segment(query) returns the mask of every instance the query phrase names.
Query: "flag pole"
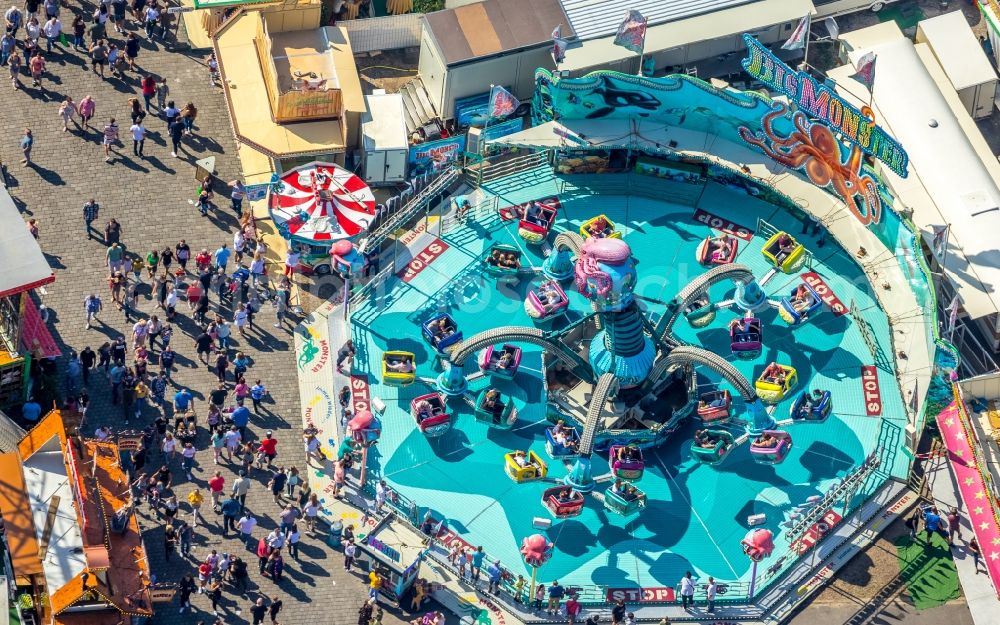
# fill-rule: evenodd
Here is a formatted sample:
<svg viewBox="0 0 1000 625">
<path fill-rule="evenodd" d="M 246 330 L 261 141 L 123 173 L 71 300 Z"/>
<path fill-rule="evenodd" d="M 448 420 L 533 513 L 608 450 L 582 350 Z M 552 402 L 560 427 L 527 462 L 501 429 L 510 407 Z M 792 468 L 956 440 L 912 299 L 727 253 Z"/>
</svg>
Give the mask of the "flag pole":
<svg viewBox="0 0 1000 625">
<path fill-rule="evenodd" d="M 807 29 L 805 43 L 804 47 L 803 68 L 806 71 L 808 71 L 809 64 L 808 63 L 808 57 L 811 35 L 811 16 L 807 23 Z"/>
<path fill-rule="evenodd" d="M 639 57 L 639 61 L 638 76 L 640 77 L 644 76 L 643 71 L 644 49 L 645 45 L 645 36 L 643 36 L 640 48 Z"/>
<path fill-rule="evenodd" d="M 490 93 L 487 104 L 487 118 L 480 136 L 478 148 L 478 154 L 480 158 L 480 172 L 482 171 L 483 161 L 485 158 L 483 154 L 485 146 L 485 138 L 492 116 L 492 109 L 495 85 L 491 83 L 490 88 Z"/>
</svg>

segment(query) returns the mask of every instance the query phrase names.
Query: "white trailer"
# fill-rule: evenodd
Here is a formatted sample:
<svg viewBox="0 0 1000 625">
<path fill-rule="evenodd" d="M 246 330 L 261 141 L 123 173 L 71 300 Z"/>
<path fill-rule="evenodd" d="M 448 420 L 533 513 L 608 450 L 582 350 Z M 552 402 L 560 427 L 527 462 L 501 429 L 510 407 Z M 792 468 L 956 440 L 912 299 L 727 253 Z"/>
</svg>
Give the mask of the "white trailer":
<svg viewBox="0 0 1000 625">
<path fill-rule="evenodd" d="M 401 94 L 388 94 L 383 90 L 376 90 L 373 94 L 366 96 L 366 111 L 362 119 L 363 149 L 365 180 L 372 186 L 396 184 L 405 181 L 407 172 L 408 140 L 403 107 L 403 100 Z"/>
<path fill-rule="evenodd" d="M 916 43 L 926 43 L 941 66 L 968 112 L 975 119 L 986 117 L 993 113 L 998 77 L 992 64 L 961 11 L 955 11 L 917 23 Z"/>
</svg>

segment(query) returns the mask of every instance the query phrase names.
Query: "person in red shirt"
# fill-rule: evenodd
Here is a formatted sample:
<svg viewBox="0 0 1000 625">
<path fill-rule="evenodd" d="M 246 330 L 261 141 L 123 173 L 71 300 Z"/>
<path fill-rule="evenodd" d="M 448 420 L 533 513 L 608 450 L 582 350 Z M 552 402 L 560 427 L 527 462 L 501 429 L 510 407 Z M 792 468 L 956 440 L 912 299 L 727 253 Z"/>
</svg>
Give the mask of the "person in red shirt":
<svg viewBox="0 0 1000 625">
<path fill-rule="evenodd" d="M 225 481 L 221 471 L 216 471 L 214 476 L 208 480 L 208 484 L 211 491 L 214 512 L 218 512 L 220 508 L 220 501 L 224 491 Z"/>
<path fill-rule="evenodd" d="M 213 567 L 210 563 L 204 562 L 199 565 L 198 570 L 199 584 L 198 593 L 205 593 L 205 588 L 208 582 L 212 578 Z"/>
<path fill-rule="evenodd" d="M 258 450 L 258 453 L 263 455 L 267 460 L 268 468 L 273 468 L 273 461 L 277 455 L 276 447 L 277 443 L 277 439 L 273 438 L 272 431 L 268 430 L 264 438 L 260 442 Z M 258 467 L 262 468 L 262 462 L 258 461 Z"/>
<path fill-rule="evenodd" d="M 195 258 L 196 265 L 199 270 L 206 270 L 210 266 L 212 258 L 207 249 L 203 249 Z"/>
<path fill-rule="evenodd" d="M 575 621 L 581 610 L 581 605 L 577 600 L 576 595 L 570 595 L 568 600 L 565 605 L 569 625 L 574 625 Z"/>
<path fill-rule="evenodd" d="M 156 95 L 156 83 L 152 76 L 147 75 L 140 81 L 140 85 L 145 104 L 145 110 L 148 112 L 150 108 L 151 99 Z"/>
<path fill-rule="evenodd" d="M 269 557 L 271 552 L 271 549 L 267 543 L 266 538 L 263 537 L 258 541 L 257 554 L 259 561 L 259 572 L 263 574 Z"/>
</svg>

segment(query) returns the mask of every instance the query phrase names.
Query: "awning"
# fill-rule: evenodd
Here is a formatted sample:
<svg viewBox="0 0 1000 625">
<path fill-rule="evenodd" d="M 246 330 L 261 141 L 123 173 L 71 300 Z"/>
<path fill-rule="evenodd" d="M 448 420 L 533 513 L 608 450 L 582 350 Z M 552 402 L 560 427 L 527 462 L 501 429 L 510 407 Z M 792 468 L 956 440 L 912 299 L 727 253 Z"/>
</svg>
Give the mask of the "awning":
<svg viewBox="0 0 1000 625">
<path fill-rule="evenodd" d="M 759 2 L 717 11 L 648 28 L 646 34 L 645 49 L 648 54 L 684 46 L 702 41 L 734 36 L 779 24 L 798 20 L 815 10 L 812 0 L 782 0 L 778 2 Z M 611 64 L 637 55 L 614 43 L 614 35 L 571 45 L 558 69 L 572 71 Z"/>
<path fill-rule="evenodd" d="M 0 453 L 0 509 L 3 513 L 6 538 L 15 575 L 35 575 L 43 572 L 42 562 L 39 557 L 39 548 L 20 461 L 17 453 Z"/>
<path fill-rule="evenodd" d="M 52 358 L 62 356 L 62 351 L 52 336 L 46 324 L 42 319 L 39 311 L 33 300 L 29 297 L 24 297 L 24 307 L 21 322 L 22 329 L 21 334 L 21 347 L 25 352 L 30 353 L 35 357 Z"/>
<path fill-rule="evenodd" d="M 6 188 L 0 187 L 0 297 L 6 296 L 32 289 L 54 281 L 54 275 L 37 242 L 28 230 L 22 217 Z"/>
<path fill-rule="evenodd" d="M 633 148 L 647 150 L 651 152 L 661 151 L 670 139 L 666 133 L 672 128 L 667 124 L 650 120 L 609 119 L 591 120 L 570 119 L 572 120 L 552 121 L 488 141 L 487 144 L 514 147 L 571 150 L 616 149 Z"/>
</svg>

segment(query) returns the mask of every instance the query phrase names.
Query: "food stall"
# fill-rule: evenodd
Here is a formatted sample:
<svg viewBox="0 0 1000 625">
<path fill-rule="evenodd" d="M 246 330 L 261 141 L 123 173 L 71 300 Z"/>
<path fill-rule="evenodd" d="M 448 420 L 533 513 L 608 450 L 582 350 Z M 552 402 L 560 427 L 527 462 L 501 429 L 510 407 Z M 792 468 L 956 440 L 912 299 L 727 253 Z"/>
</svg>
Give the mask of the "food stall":
<svg viewBox="0 0 1000 625">
<path fill-rule="evenodd" d="M 5 269 L 0 274 L 0 408 L 21 404 L 30 394 L 29 370 L 32 360 L 59 356 L 61 352 L 46 327 L 44 307 L 40 310 L 30 295 L 38 288 L 40 296 L 44 294 L 44 286 L 54 281 L 55 277 L 37 242 L 30 233 L 6 188 L 0 187 L 0 265 Z"/>
</svg>

